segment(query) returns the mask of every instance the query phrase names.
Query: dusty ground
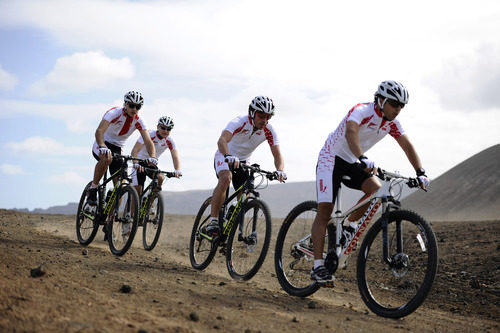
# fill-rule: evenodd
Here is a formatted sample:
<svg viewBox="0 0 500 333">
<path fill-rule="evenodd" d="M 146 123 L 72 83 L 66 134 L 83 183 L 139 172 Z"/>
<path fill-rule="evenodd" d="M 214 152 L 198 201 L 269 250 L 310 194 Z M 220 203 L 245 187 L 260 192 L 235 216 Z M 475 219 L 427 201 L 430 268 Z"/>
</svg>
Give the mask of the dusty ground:
<svg viewBox="0 0 500 333">
<path fill-rule="evenodd" d="M 355 282 L 355 265 L 351 263 L 347 270 L 337 274 L 336 289 L 324 289 L 305 299 L 289 296 L 281 290 L 274 274 L 273 251 L 269 253 L 264 266 L 250 282 L 238 282 L 230 279 L 221 254 L 203 273 L 191 269 L 188 254 L 188 240 L 192 225 L 192 217 L 180 216 L 167 216 L 159 245 L 150 253 L 142 249 L 142 234 L 138 233 L 133 247 L 124 257 L 116 257 L 111 254 L 101 232 L 88 248 L 80 246 L 76 240 L 73 215 L 39 215 L 0 210 L 0 332 L 264 332 L 500 332 L 500 221 L 468 223 L 433 223 L 440 251 L 439 271 L 431 294 L 420 308 L 410 316 L 397 320 L 381 318 L 370 312 L 361 301 Z M 40 277 L 31 277 L 30 270 L 43 264 L 46 274 Z M 131 287 L 131 293 L 124 293 L 119 290 L 125 284 Z M 277 234 L 279 220 L 273 228 L 273 240 Z"/>
</svg>

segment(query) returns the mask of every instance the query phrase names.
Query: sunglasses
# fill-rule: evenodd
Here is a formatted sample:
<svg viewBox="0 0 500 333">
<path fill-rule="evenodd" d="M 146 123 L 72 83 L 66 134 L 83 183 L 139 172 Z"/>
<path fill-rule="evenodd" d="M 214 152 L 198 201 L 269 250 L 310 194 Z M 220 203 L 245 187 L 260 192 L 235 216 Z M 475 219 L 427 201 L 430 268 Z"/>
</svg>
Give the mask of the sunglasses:
<svg viewBox="0 0 500 333">
<path fill-rule="evenodd" d="M 405 104 L 403 103 L 399 103 L 401 102 L 392 99 L 388 99 L 387 102 L 388 103 L 393 107 L 395 108 L 400 107 L 400 108 L 404 108 Z"/>
<path fill-rule="evenodd" d="M 265 112 L 257 112 L 256 114 L 259 118 L 263 119 L 267 119 L 267 120 L 271 119 L 272 115 L 264 113 Z"/>
<path fill-rule="evenodd" d="M 159 128 L 163 130 L 169 131 L 173 128 L 171 127 L 159 126 Z"/>
<path fill-rule="evenodd" d="M 130 108 L 135 108 L 136 110 L 140 110 L 142 106 L 143 105 L 137 104 L 136 104 L 128 102 L 129 103 L 127 103 Z"/>
</svg>

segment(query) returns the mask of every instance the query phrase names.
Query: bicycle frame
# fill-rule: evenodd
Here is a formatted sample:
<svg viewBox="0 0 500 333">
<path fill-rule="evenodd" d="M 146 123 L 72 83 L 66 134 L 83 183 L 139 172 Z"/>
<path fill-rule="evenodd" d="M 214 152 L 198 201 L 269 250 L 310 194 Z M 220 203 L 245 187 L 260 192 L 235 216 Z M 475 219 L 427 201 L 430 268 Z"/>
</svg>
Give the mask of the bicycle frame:
<svg viewBox="0 0 500 333">
<path fill-rule="evenodd" d="M 391 208 L 399 207 L 399 202 L 394 201 L 392 191 L 393 183 L 398 179 L 408 179 L 397 174 L 383 171 L 389 178 L 377 192 L 359 202 L 344 213 L 341 212 L 340 187 L 337 196 L 335 214 L 332 218 L 336 227 L 335 244 L 335 252 L 338 259 L 338 263 L 341 268 L 345 268 L 347 264 L 347 259 L 354 249 L 361 237 L 367 229 L 378 209 L 382 206 L 382 217 Z M 371 203 L 360 220 L 351 241 L 342 248 L 340 241 L 342 234 L 342 225 L 346 218 L 358 209 L 368 203 Z M 391 260 L 388 257 L 388 250 L 387 231 L 384 225 L 383 240 L 383 249 L 384 261 L 389 264 Z M 402 250 L 402 245 L 400 240 L 398 240 L 398 250 Z M 402 233 L 398 231 L 398 236 Z M 388 201 L 392 201 L 391 205 Z"/>
</svg>

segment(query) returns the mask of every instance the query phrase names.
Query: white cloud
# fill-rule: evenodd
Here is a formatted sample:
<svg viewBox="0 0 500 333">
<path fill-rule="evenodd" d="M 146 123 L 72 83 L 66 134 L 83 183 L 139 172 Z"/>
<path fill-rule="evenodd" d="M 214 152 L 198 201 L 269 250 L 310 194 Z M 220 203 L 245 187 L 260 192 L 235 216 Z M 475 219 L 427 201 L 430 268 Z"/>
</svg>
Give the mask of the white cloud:
<svg viewBox="0 0 500 333">
<path fill-rule="evenodd" d="M 125 79 L 130 79 L 133 77 L 135 70 L 129 58 L 125 57 L 118 59 L 107 58 L 102 51 L 90 51 L 85 53 L 77 53 L 57 59 L 56 63 L 51 73 L 41 80 L 34 83 L 31 87 L 31 92 L 38 95 L 46 95 L 57 94 L 67 92 L 84 92 L 96 89 L 102 89 L 111 86 L 117 81 Z"/>
<path fill-rule="evenodd" d="M 11 74 L 4 70 L 1 64 L 0 65 L 0 90 L 8 91 L 14 89 L 19 81 L 15 75 Z"/>
<path fill-rule="evenodd" d="M 47 178 L 47 183 L 52 184 L 72 185 L 76 185 L 81 186 L 87 183 L 89 179 L 86 179 L 77 173 L 75 172 L 65 172 L 65 173 L 58 175 L 54 175 Z"/>
<path fill-rule="evenodd" d="M 1 172 L 7 175 L 20 175 L 25 174 L 25 171 L 24 171 L 22 166 L 10 164 L 1 164 L 0 167 Z"/>
<path fill-rule="evenodd" d="M 88 155 L 90 147 L 66 146 L 52 138 L 35 136 L 26 139 L 21 142 L 10 142 L 5 144 L 6 148 L 15 152 L 15 153 L 22 154 L 28 153 L 29 154 L 33 154 L 53 156 L 61 156 L 84 155 Z"/>
<path fill-rule="evenodd" d="M 471 111 L 485 109 L 500 108 L 500 95 L 497 90 L 500 85 L 500 43 L 484 45 L 470 53 L 457 55 L 444 61 L 441 70 L 426 80 L 436 91 L 443 107 L 460 110 Z"/>
</svg>

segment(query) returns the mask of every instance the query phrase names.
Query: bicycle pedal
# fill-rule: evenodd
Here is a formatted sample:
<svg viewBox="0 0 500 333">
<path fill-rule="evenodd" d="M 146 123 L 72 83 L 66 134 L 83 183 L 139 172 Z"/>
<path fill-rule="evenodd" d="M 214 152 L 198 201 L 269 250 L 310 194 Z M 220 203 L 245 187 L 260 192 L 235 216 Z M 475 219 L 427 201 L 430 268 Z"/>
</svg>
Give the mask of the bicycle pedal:
<svg viewBox="0 0 500 333">
<path fill-rule="evenodd" d="M 321 283 L 321 287 L 328 288 L 334 288 L 334 281 L 329 281 L 331 282 L 326 282 L 322 284 Z"/>
</svg>

